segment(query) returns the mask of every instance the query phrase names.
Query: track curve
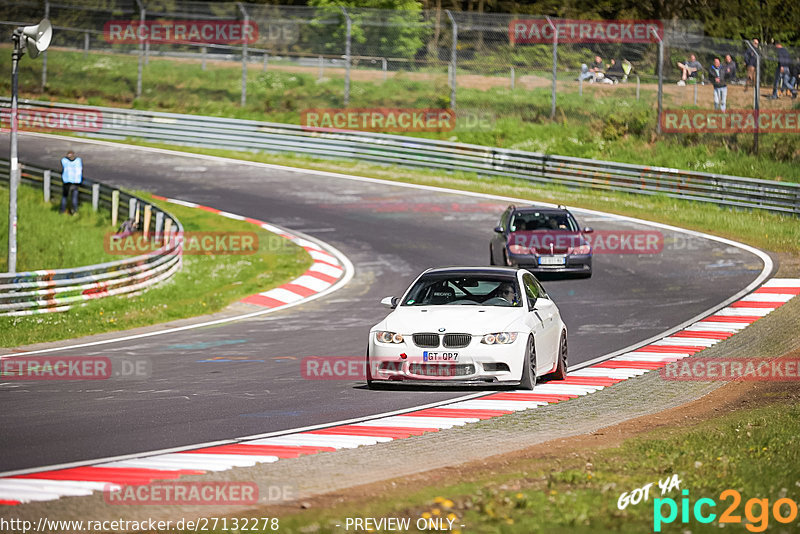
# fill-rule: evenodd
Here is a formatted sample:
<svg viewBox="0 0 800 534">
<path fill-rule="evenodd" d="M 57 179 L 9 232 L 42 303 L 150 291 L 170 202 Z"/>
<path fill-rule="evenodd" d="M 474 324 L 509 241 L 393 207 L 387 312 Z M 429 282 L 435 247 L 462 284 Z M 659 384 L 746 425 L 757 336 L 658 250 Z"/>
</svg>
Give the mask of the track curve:
<svg viewBox="0 0 800 534">
<path fill-rule="evenodd" d="M 0 472 L 146 451 L 293 428 L 401 409 L 461 396 L 464 391 L 436 390 L 367 391 L 362 384 L 343 381 L 303 381 L 299 363 L 304 356 L 362 355 L 368 329 L 386 312 L 377 302 L 386 295 L 401 293 L 413 276 L 429 266 L 486 263 L 490 233 L 506 204 L 473 196 L 426 191 L 370 181 L 357 181 L 243 163 L 50 136 L 22 135 L 20 161 L 52 167 L 70 147 L 82 156 L 87 175 L 122 187 L 146 190 L 278 224 L 325 240 L 349 256 L 357 274 L 347 287 L 325 298 L 260 318 L 131 341 L 63 351 L 65 355 L 150 358 L 154 375 L 148 383 L 114 380 L 88 385 L 78 382 L 31 382 L 0 385 L 0 425 L 13 431 L 0 434 Z M 577 364 L 639 342 L 679 324 L 734 295 L 760 275 L 763 265 L 757 257 L 737 247 L 677 232 L 665 231 L 665 251 L 656 255 L 597 255 L 592 279 L 544 281 L 570 327 L 571 363 Z M 577 210 L 579 221 L 601 230 L 651 228 L 597 213 L 584 216 Z M 261 362 L 207 363 L 214 356 L 238 356 Z"/>
</svg>

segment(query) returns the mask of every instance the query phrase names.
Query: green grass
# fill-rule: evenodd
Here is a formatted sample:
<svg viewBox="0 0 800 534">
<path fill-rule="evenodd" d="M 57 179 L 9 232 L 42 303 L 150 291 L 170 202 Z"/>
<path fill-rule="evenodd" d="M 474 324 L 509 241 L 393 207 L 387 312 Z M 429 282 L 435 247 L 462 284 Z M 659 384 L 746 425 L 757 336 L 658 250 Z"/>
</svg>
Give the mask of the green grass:
<svg viewBox="0 0 800 534">
<path fill-rule="evenodd" d="M 91 210 L 91 205 L 82 204 L 75 216 L 59 213 L 60 196 L 54 198 L 52 204 L 45 203 L 40 189 L 22 185 L 18 190 L 18 245 L 17 272 L 21 272 L 42 269 L 54 269 L 101 263 L 120 258 L 104 252 L 103 237 L 110 228 L 110 214 L 102 210 L 96 213 Z M 0 221 L 0 272 L 6 272 L 8 268 L 7 258 L 8 242 L 8 219 L 7 215 L 9 192 L 7 184 L 0 189 L 0 203 L 2 215 Z"/>
<path fill-rule="evenodd" d="M 609 191 L 595 191 L 529 183 L 522 180 L 510 178 L 484 178 L 471 173 L 450 173 L 441 171 L 410 169 L 341 160 L 319 159 L 306 156 L 281 155 L 165 145 L 130 140 L 125 142 L 141 146 L 150 146 L 294 167 L 343 173 L 394 181 L 436 186 L 527 199 L 533 201 L 545 201 L 630 216 L 700 231 L 736 240 L 771 251 L 800 255 L 800 218 L 758 210 L 735 210 L 711 204 L 670 198 L 663 195 L 638 195 Z"/>
<path fill-rule="evenodd" d="M 773 503 L 782 496 L 800 502 L 800 407 L 796 396 L 782 393 L 767 399 L 767 406 L 739 411 L 686 428 L 680 425 L 663 428 L 640 437 L 625 440 L 619 447 L 559 455 L 554 458 L 512 460 L 498 472 L 460 473 L 458 483 L 440 483 L 434 487 L 399 488 L 375 498 L 362 499 L 356 504 L 346 504 L 285 515 L 280 518 L 281 529 L 293 532 L 333 533 L 343 531 L 333 526 L 348 517 L 410 517 L 412 527 L 419 518 L 452 517 L 457 532 L 502 533 L 536 533 L 653 532 L 655 499 L 663 497 L 657 482 L 678 474 L 681 488 L 664 493 L 663 498 L 673 498 L 680 509 L 682 490 L 688 490 L 690 507 L 700 498 L 711 498 L 718 504 L 711 511 L 719 516 L 732 502 L 730 497 L 721 500 L 720 493 L 728 489 L 737 490 L 743 499 L 735 512 L 746 523 L 745 508 L 750 498 L 768 499 L 771 513 Z M 717 520 L 705 526 L 693 518 L 690 510 L 689 521 L 682 525 L 680 512 L 674 523 L 664 525 L 662 532 L 719 532 L 722 525 L 735 532 L 748 532 L 743 524 L 720 525 Z M 630 492 L 652 482 L 648 501 L 618 509 L 618 500 L 623 492 Z M 797 518 L 790 525 L 780 525 L 771 516 L 767 521 L 771 531 L 797 531 Z M 751 505 L 755 526 L 762 524 L 760 507 Z M 781 512 L 788 515 L 788 506 Z"/>
<path fill-rule="evenodd" d="M 7 347 L 64 339 L 143 326 L 215 312 L 244 297 L 280 285 L 304 272 L 311 264 L 311 258 L 303 249 L 280 237 L 251 224 L 226 218 L 200 210 L 154 201 L 148 194 L 138 193 L 143 197 L 171 212 L 181 221 L 186 231 L 239 232 L 256 232 L 259 237 L 259 251 L 252 255 L 184 255 L 182 270 L 170 279 L 139 295 L 131 297 L 111 297 L 95 300 L 66 312 L 23 317 L 0 317 L 0 346 Z M 73 245 L 79 248 L 102 249 L 103 235 L 112 228 L 98 224 L 92 233 L 88 233 Z M 60 244 L 68 234 L 60 225 L 54 225 L 37 240 L 43 248 L 54 242 L 54 236 Z M 60 266 L 75 266 L 96 262 L 100 256 L 69 256 L 69 261 Z M 48 213 L 49 207 L 40 205 L 37 210 L 31 209 L 21 221 Z M 41 257 L 39 267 L 48 266 L 46 259 L 62 253 L 60 245 Z M 76 263 L 72 263 L 72 258 L 82 258 Z M 20 196 L 29 197 L 30 190 Z M 116 254 L 113 259 L 122 258 Z"/>
<path fill-rule="evenodd" d="M 642 88 L 642 100 L 635 101 L 629 85 L 609 93 L 586 90 L 585 96 L 578 96 L 577 88 L 559 89 L 556 120 L 550 120 L 550 87 L 528 90 L 458 88 L 458 112 L 487 118 L 489 126 L 461 125 L 452 131 L 411 135 L 558 154 L 787 181 L 800 181 L 800 136 L 788 134 L 762 134 L 759 157 L 749 153 L 753 135 L 743 134 L 698 136 L 670 134 L 659 137 L 655 134 L 654 90 Z M 23 97 L 86 104 L 271 121 L 299 124 L 302 109 L 342 107 L 342 80 L 338 74 L 318 81 L 315 75 L 273 69 L 263 74 L 254 63 L 248 76 L 248 105 L 240 108 L 240 72 L 238 64 L 211 65 L 203 72 L 198 62 L 152 58 L 145 70 L 143 96 L 135 98 L 137 57 L 92 53 L 84 60 L 83 53 L 55 50 L 48 53 L 49 83 L 44 93 L 39 93 L 41 62 L 28 59 L 20 63 L 20 90 Z M 416 80 L 411 73 L 401 73 L 385 82 L 352 80 L 350 107 L 448 108 L 449 92 L 443 81 Z M 11 55 L 0 53 L 0 66 L 7 67 Z M 0 78 L 0 91 L 9 92 L 9 80 Z M 680 102 L 671 102 L 669 93 L 665 97 L 665 106 L 684 107 Z"/>
</svg>

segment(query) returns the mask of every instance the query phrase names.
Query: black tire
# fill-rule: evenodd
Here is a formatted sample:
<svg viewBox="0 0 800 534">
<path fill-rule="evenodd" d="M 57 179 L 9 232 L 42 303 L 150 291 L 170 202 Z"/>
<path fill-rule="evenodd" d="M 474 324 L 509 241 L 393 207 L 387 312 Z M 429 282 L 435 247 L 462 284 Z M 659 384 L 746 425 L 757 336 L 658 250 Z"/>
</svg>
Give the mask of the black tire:
<svg viewBox="0 0 800 534">
<path fill-rule="evenodd" d="M 490 252 L 489 263 L 490 266 L 494 266 L 495 264 L 495 262 L 493 252 L 493 248 L 491 244 L 490 243 L 490 247 L 489 252 Z"/>
<path fill-rule="evenodd" d="M 536 358 L 534 342 L 533 338 L 531 336 L 528 341 L 528 345 L 526 349 L 524 366 L 520 383 L 520 389 L 529 390 L 533 390 L 537 380 L 536 371 Z"/>
<path fill-rule="evenodd" d="M 568 370 L 568 349 L 566 332 L 562 332 L 559 348 L 558 363 L 555 371 L 551 373 L 547 376 L 548 379 L 557 380 L 563 380 L 566 378 Z"/>
<path fill-rule="evenodd" d="M 366 364 L 365 368 L 366 382 L 368 389 L 378 389 L 377 386 L 372 378 L 370 362 L 369 357 L 369 345 L 366 352 Z"/>
</svg>

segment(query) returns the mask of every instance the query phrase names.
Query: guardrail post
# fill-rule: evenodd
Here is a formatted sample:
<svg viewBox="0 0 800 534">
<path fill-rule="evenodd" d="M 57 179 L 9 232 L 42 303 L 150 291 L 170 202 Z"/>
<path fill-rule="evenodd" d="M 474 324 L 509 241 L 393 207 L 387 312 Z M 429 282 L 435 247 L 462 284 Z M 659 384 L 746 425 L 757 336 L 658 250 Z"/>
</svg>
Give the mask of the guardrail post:
<svg viewBox="0 0 800 534">
<path fill-rule="evenodd" d="M 636 79 L 636 100 L 639 101 L 640 97 L 640 78 L 637 74 Z"/>
<path fill-rule="evenodd" d="M 84 59 L 88 59 L 88 53 L 90 46 L 90 37 L 89 32 L 84 32 Z"/>
<path fill-rule="evenodd" d="M 152 205 L 148 204 L 144 206 L 143 225 L 143 235 L 144 239 L 148 239 L 152 213 Z"/>
<path fill-rule="evenodd" d="M 693 97 L 695 107 L 697 104 L 698 84 L 696 82 L 694 85 L 694 95 Z"/>
<path fill-rule="evenodd" d="M 264 51 L 263 56 L 263 71 L 267 73 L 269 61 L 269 52 Z"/>
<path fill-rule="evenodd" d="M 132 219 L 136 222 L 138 222 L 138 218 L 137 201 L 135 198 L 129 198 L 129 210 L 128 219 Z"/>
<path fill-rule="evenodd" d="M 510 87 L 513 91 L 515 88 L 515 67 L 512 65 L 510 69 Z"/>
<path fill-rule="evenodd" d="M 119 190 L 113 190 L 112 193 L 112 216 L 111 214 L 112 221 L 111 223 L 113 227 L 116 227 L 118 221 L 119 201 Z"/>
<path fill-rule="evenodd" d="M 207 50 L 207 46 L 203 46 L 202 48 L 201 46 L 201 70 L 204 71 L 206 70 Z"/>
<path fill-rule="evenodd" d="M 162 239 L 162 234 L 164 222 L 164 212 L 160 211 L 156 211 L 155 224 L 155 232 L 154 237 L 156 242 L 160 242 Z"/>
<path fill-rule="evenodd" d="M 172 220 L 171 218 L 167 218 L 165 222 L 164 237 L 164 244 L 165 246 L 169 246 L 171 239 Z"/>
<path fill-rule="evenodd" d="M 446 13 L 451 23 L 452 27 L 451 61 L 450 68 L 451 72 L 450 81 L 451 87 L 450 108 L 455 111 L 456 107 L 457 70 L 457 55 L 458 33 L 458 26 L 450 10 L 445 10 Z"/>
<path fill-rule="evenodd" d="M 92 205 L 93 211 L 97 212 L 99 208 L 99 202 L 100 184 L 96 183 L 92 185 Z"/>
<path fill-rule="evenodd" d="M 582 96 L 583 94 L 583 78 L 581 77 L 579 77 L 579 96 Z"/>
<path fill-rule="evenodd" d="M 384 57 L 382 57 L 382 65 L 383 77 L 383 81 L 387 81 L 387 72 L 388 68 L 387 59 Z"/>
<path fill-rule="evenodd" d="M 344 6 L 340 6 L 341 10 L 345 16 L 346 28 L 345 59 L 344 101 L 344 106 L 345 108 L 349 106 L 350 94 L 350 84 L 351 54 L 352 22 L 348 12 Z"/>
<path fill-rule="evenodd" d="M 246 105 L 247 92 L 247 74 L 248 52 L 248 47 L 247 40 L 243 38 L 242 47 L 242 72 L 241 93 L 240 106 L 243 107 Z M 241 2 L 237 2 L 237 5 L 243 17 L 245 27 L 249 26 L 249 15 Z"/>
<path fill-rule="evenodd" d="M 43 174 L 43 195 L 45 203 L 49 203 L 51 198 L 51 193 L 50 189 L 51 185 L 51 170 L 45 170 Z"/>
<path fill-rule="evenodd" d="M 145 61 L 145 66 L 149 65 L 149 60 L 150 44 L 149 39 L 145 41 L 144 49 Z"/>
</svg>

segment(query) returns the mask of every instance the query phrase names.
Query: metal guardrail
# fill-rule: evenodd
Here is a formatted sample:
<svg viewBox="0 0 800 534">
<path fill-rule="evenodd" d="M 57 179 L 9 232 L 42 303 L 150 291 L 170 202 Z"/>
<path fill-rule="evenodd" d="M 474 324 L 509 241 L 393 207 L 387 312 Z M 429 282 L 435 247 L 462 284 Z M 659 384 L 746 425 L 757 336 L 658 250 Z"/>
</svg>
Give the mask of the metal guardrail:
<svg viewBox="0 0 800 534">
<path fill-rule="evenodd" d="M 85 179 L 79 188 L 79 197 L 84 205 L 88 204 L 98 210 L 100 206 L 113 209 L 113 205 L 128 207 L 128 218 L 144 222 L 146 212 L 152 213 L 147 230 L 149 234 L 163 238 L 163 244 L 151 253 L 100 264 L 71 268 L 13 273 L 0 273 L 0 316 L 19 316 L 64 311 L 73 305 L 93 299 L 116 295 L 133 295 L 170 277 L 182 267 L 183 228 L 179 220 L 170 214 L 140 198 L 91 180 Z M 59 172 L 21 164 L 21 183 L 42 188 L 46 198 L 60 198 L 62 186 Z M 7 160 L 0 160 L 0 180 L 9 181 L 9 164 Z"/>
<path fill-rule="evenodd" d="M 537 183 L 671 197 L 740 208 L 755 208 L 800 216 L 800 184 L 674 169 L 578 158 L 395 135 L 350 131 L 315 131 L 294 125 L 235 119 L 31 101 L 22 101 L 20 110 L 35 108 L 41 113 L 53 113 L 61 117 L 76 113 L 94 113 L 96 120 L 92 129 L 79 134 L 91 137 L 121 140 L 135 138 L 153 142 L 236 150 L 298 153 L 329 158 L 350 158 L 375 163 L 470 172 L 480 175 L 518 178 Z M 8 106 L 8 99 L 0 99 L 0 108 Z M 64 130 L 63 121 L 53 120 Z"/>
</svg>

